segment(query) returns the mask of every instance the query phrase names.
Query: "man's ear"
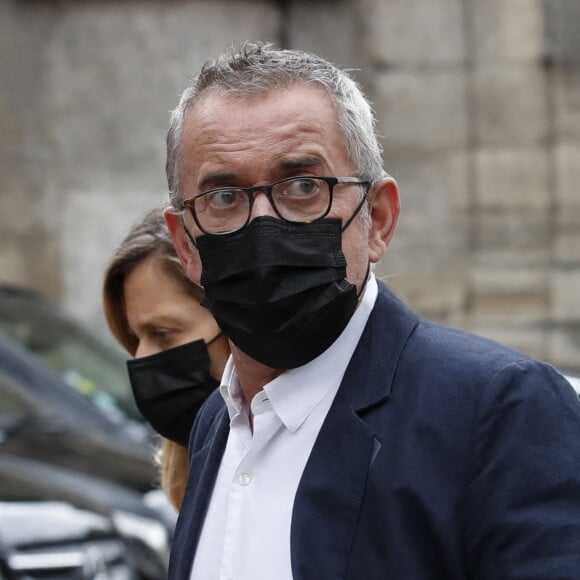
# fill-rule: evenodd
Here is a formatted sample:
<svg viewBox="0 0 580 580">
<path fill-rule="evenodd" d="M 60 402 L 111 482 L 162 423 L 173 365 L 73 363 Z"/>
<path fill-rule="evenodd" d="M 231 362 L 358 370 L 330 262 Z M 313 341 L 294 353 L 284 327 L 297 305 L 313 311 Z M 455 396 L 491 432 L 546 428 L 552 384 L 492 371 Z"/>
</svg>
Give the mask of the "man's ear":
<svg viewBox="0 0 580 580">
<path fill-rule="evenodd" d="M 179 259 L 188 277 L 195 283 L 199 285 L 201 277 L 201 262 L 197 251 L 185 231 L 184 225 L 180 215 L 171 207 L 164 209 L 164 216 L 174 246 Z"/>
<path fill-rule="evenodd" d="M 397 224 L 400 211 L 400 201 L 398 187 L 396 181 L 390 177 L 386 177 L 374 183 L 369 194 L 369 207 L 371 223 L 369 234 L 369 258 L 371 262 L 376 263 L 382 258 L 393 235 Z"/>
</svg>

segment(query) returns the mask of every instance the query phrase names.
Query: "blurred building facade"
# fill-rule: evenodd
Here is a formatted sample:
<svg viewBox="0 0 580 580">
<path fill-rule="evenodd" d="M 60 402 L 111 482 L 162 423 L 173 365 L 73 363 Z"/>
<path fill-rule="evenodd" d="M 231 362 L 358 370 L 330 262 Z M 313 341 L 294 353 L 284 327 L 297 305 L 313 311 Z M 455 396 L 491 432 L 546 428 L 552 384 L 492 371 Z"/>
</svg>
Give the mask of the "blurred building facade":
<svg viewBox="0 0 580 580">
<path fill-rule="evenodd" d="M 431 319 L 486 335 L 565 368 L 580 371 L 580 3 L 576 0 L 110 0 L 0 0 L 0 281 L 35 287 L 58 299 L 68 310 L 103 331 L 100 292 L 103 271 L 112 251 L 132 223 L 151 206 L 165 202 L 164 139 L 168 117 L 186 83 L 206 58 L 243 39 L 269 40 L 280 46 L 312 50 L 351 70 L 375 104 L 384 141 L 386 167 L 399 182 L 404 207 L 398 233 L 377 271 L 413 308 Z"/>
</svg>

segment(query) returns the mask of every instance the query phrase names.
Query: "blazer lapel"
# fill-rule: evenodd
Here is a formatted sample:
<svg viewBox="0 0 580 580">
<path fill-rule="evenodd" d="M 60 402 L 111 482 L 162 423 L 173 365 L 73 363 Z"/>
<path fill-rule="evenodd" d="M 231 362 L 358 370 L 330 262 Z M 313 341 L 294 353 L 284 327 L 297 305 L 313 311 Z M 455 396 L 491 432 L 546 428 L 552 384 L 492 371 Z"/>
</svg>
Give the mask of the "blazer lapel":
<svg viewBox="0 0 580 580">
<path fill-rule="evenodd" d="M 399 357 L 409 337 L 418 323 L 418 318 L 380 283 L 379 295 L 364 332 L 350 362 L 336 397 L 317 439 L 297 491 L 293 512 L 291 535 L 291 555 L 294 580 L 337 579 L 346 577 L 349 564 L 350 551 L 356 530 L 369 469 L 381 447 L 381 443 L 364 419 L 366 411 L 388 403 Z"/>
<path fill-rule="evenodd" d="M 190 457 L 189 476 L 184 498 L 184 502 L 180 511 L 173 538 L 169 566 L 169 579 L 174 580 L 189 580 L 194 557 L 206 512 L 227 440 L 229 429 L 229 417 L 225 405 L 213 431 L 208 434 L 208 443 Z"/>
<path fill-rule="evenodd" d="M 332 579 L 343 578 L 347 567 L 349 551 L 357 521 L 374 444 L 373 433 L 351 411 L 341 403 L 328 418 L 313 450 L 297 492 L 294 504 L 291 535 L 291 553 L 293 578 L 297 580 Z"/>
</svg>

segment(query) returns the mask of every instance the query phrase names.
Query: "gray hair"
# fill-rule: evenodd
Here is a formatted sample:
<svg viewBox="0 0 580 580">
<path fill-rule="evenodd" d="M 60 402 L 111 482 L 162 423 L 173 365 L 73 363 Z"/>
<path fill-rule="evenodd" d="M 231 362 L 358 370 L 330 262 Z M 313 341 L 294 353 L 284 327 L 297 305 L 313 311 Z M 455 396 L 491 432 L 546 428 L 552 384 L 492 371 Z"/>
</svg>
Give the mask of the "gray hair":
<svg viewBox="0 0 580 580">
<path fill-rule="evenodd" d="M 320 85 L 330 96 L 335 108 L 339 125 L 344 135 L 347 155 L 361 180 L 373 182 L 385 176 L 387 172 L 383 169 L 382 150 L 375 129 L 376 121 L 371 105 L 359 86 L 346 72 L 339 69 L 329 62 L 315 55 L 295 50 L 276 50 L 271 44 L 246 42 L 238 47 L 234 47 L 228 52 L 206 62 L 199 73 L 184 91 L 178 105 L 171 114 L 167 140 L 167 152 L 166 171 L 172 205 L 179 210 L 183 203 L 182 177 L 183 154 L 182 149 L 182 134 L 185 117 L 206 89 L 219 88 L 221 95 L 236 96 L 246 96 L 266 93 L 276 88 L 285 88 L 299 83 Z"/>
</svg>

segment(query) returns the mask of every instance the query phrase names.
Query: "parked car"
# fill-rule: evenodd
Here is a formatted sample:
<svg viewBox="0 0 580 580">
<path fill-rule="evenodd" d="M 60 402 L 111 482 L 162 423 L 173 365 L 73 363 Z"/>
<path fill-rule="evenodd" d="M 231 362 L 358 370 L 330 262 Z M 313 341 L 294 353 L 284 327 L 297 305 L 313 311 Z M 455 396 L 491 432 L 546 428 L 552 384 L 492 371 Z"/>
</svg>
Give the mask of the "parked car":
<svg viewBox="0 0 580 580">
<path fill-rule="evenodd" d="M 8 502 L 0 501 L 0 580 L 104 580 L 108 579 L 123 580 L 137 580 L 139 577 L 127 555 L 127 551 L 124 541 L 107 518 L 85 510 L 80 510 L 69 504 L 61 502 Z"/>
<path fill-rule="evenodd" d="M 124 437 L 145 441 L 151 433 L 135 405 L 128 378 L 124 355 L 101 337 L 65 313 L 54 303 L 38 292 L 5 284 L 0 286 L 0 331 L 35 355 L 57 374 L 70 391 L 83 398 L 102 416 L 107 416 L 109 424 L 115 424 L 116 434 L 122 429 Z"/>
<path fill-rule="evenodd" d="M 151 507 L 148 497 L 152 488 L 152 470 L 150 457 L 144 464 L 143 457 L 132 457 L 130 448 L 123 444 L 116 450 L 110 441 L 104 441 L 100 433 L 85 425 L 70 406 L 63 406 L 47 397 L 39 399 L 30 388 L 31 377 L 41 380 L 43 376 L 24 372 L 10 374 L 0 363 L 0 501 L 59 501 L 106 518 L 111 528 L 122 538 L 126 556 L 140 580 L 161 580 L 166 577 L 169 546 L 174 520 L 161 510 Z M 0 352 L 4 357 L 17 354 L 26 355 L 33 359 L 29 362 L 34 368 L 35 358 L 5 337 L 0 337 Z M 128 477 L 131 465 L 142 472 L 140 476 Z M 31 368 L 14 365 L 23 372 Z M 10 536 L 9 527 L 4 533 Z"/>
<path fill-rule="evenodd" d="M 62 379 L 35 356 L 0 332 L 0 371 L 5 378 L 0 387 L 1 391 L 4 434 L 0 447 L 3 452 L 45 461 L 84 473 L 112 480 L 144 492 L 152 489 L 155 485 L 156 471 L 152 458 L 154 444 L 150 433 L 145 426 L 130 419 L 122 420 L 103 412 L 88 399 L 64 383 Z"/>
<path fill-rule="evenodd" d="M 49 420 L 37 412 L 34 419 L 27 418 L 28 425 L 22 423 L 17 436 L 3 446 L 7 450 L 120 483 L 143 492 L 146 503 L 158 511 L 170 527 L 177 517 L 175 511 L 158 487 L 157 469 L 153 462 L 153 456 L 158 447 L 158 440 L 135 406 L 128 378 L 125 355 L 65 313 L 38 292 L 0 284 L 0 369 L 17 378 L 21 390 L 27 392 L 34 401 L 51 410 L 53 416 Z M 56 425 L 66 425 L 76 433 L 74 438 Z"/>
<path fill-rule="evenodd" d="M 70 319 L 37 293 L 4 286 L 0 290 L 0 447 L 0 502 L 56 502 L 69 507 L 69 513 L 85 512 L 104 519 L 112 533 L 122 540 L 124 554 L 137 580 L 163 580 L 166 576 L 169 543 L 175 520 L 175 512 L 157 488 L 157 470 L 152 459 L 157 440 L 134 406 L 123 355 Z M 5 531 L 5 545 L 20 545 L 20 536 L 13 538 L 9 527 Z M 36 576 L 29 574 L 26 578 L 62 578 L 58 575 Z M 71 578 L 92 578 L 92 576 L 72 575 Z M 30 540 L 34 546 L 38 543 L 32 533 Z M 54 539 L 55 545 L 59 544 L 58 533 Z M 94 578 L 114 577 L 101 575 Z"/>
</svg>

